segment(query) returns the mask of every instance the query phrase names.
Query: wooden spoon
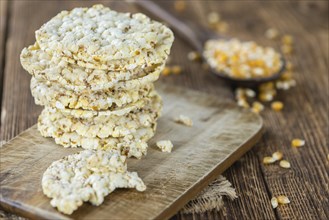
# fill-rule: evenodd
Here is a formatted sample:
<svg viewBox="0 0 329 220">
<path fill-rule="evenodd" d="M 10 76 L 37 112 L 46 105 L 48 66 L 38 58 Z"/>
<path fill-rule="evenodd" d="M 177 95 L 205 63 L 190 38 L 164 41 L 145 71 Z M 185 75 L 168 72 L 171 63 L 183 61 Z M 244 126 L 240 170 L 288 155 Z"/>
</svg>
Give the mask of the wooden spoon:
<svg viewBox="0 0 329 220">
<path fill-rule="evenodd" d="M 207 59 L 203 55 L 203 50 L 205 42 L 211 39 L 228 39 L 228 38 L 221 36 L 216 33 L 195 24 L 189 21 L 183 22 L 153 2 L 149 0 L 144 0 L 140 1 L 136 1 L 134 2 L 142 8 L 146 10 L 170 25 L 175 31 L 179 35 L 186 40 L 201 54 L 204 61 L 207 62 Z M 222 72 L 218 72 L 215 68 L 211 68 L 211 72 L 217 76 L 235 86 L 250 87 L 255 87 L 260 84 L 278 79 L 285 69 L 286 64 L 285 60 L 281 54 L 282 66 L 278 72 L 267 77 L 263 77 L 246 79 L 242 79 L 230 77 L 229 75 Z"/>
</svg>

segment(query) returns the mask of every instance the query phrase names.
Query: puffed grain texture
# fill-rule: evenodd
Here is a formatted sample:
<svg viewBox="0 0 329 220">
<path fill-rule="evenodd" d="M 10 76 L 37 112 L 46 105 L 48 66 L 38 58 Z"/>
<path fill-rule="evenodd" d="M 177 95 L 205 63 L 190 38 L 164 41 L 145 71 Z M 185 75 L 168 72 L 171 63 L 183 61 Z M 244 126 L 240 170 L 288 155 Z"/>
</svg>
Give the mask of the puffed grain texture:
<svg viewBox="0 0 329 220">
<path fill-rule="evenodd" d="M 38 43 L 35 44 L 23 49 L 20 56 L 21 63 L 24 69 L 37 79 L 47 81 L 58 83 L 64 86 L 70 84 L 70 88 L 75 87 L 77 89 L 82 88 L 87 88 L 93 90 L 98 90 L 104 88 L 112 88 L 116 83 L 141 78 L 156 71 L 163 71 L 157 67 L 163 67 L 165 60 L 161 61 L 160 63 L 148 62 L 143 65 L 130 64 L 126 64 L 123 70 L 118 69 L 118 67 L 111 70 L 109 66 L 107 69 L 96 69 L 80 67 L 80 66 L 74 63 L 72 64 L 64 60 L 62 57 L 52 56 L 40 49 Z"/>
<path fill-rule="evenodd" d="M 147 141 L 154 136 L 154 134 L 156 127 L 156 123 L 152 123 L 152 125 L 148 127 L 139 128 L 134 132 L 128 135 L 121 137 L 114 137 L 110 136 L 105 138 L 100 138 L 96 137 L 92 138 L 80 135 L 76 132 L 64 132 L 53 124 L 52 121 L 46 118 L 39 117 L 38 122 L 38 129 L 42 136 L 46 137 L 50 137 L 54 138 L 56 144 L 61 145 L 66 148 L 71 147 L 81 147 L 85 149 L 104 150 L 114 150 L 118 151 L 123 155 L 130 157 L 135 157 L 139 159 L 143 156 L 147 154 L 147 147 L 148 149 Z"/>
<path fill-rule="evenodd" d="M 81 152 L 67 156 L 51 164 L 44 173 L 42 179 L 42 185 L 43 193 L 51 199 L 51 205 L 66 214 L 72 214 L 80 206 L 87 201 L 97 206 L 104 202 L 104 197 L 111 193 L 117 188 L 135 188 L 139 191 L 144 191 L 146 187 L 142 180 L 138 176 L 136 172 L 128 172 L 127 170 L 126 157 L 122 156 L 117 152 L 113 151 L 105 151 L 83 150 Z"/>
<path fill-rule="evenodd" d="M 63 109 L 65 108 L 74 109 L 95 110 L 93 111 L 104 110 L 111 110 L 111 111 L 126 107 L 128 105 L 136 102 L 148 96 L 148 95 L 154 88 L 153 84 L 147 84 L 140 88 L 135 90 L 118 90 L 108 89 L 101 91 L 76 91 L 68 90 L 62 87 L 58 84 L 45 81 L 39 81 L 32 77 L 31 82 L 31 91 L 34 98 L 36 104 L 44 106 L 50 106 L 56 108 Z"/>
<path fill-rule="evenodd" d="M 53 127 L 60 129 L 61 132 L 66 133 L 70 133 L 75 132 L 79 135 L 90 138 L 106 138 L 110 136 L 115 137 L 123 137 L 131 134 L 135 132 L 142 127 L 151 127 L 156 121 L 161 114 L 162 104 L 158 97 L 155 97 L 140 109 L 131 112 L 122 116 L 110 115 L 112 116 L 98 116 L 90 118 L 77 118 L 67 115 L 63 114 L 60 110 L 50 107 L 46 107 L 42 112 L 40 116 L 40 121 L 50 120 Z"/>
<path fill-rule="evenodd" d="M 61 56 L 76 60 L 96 68 L 100 68 L 105 64 L 114 60 L 127 59 L 145 59 L 150 51 L 154 51 L 158 46 L 165 54 L 169 54 L 173 39 L 173 34 L 171 30 L 159 22 L 153 21 L 146 16 L 140 13 L 135 14 L 125 13 L 119 13 L 101 5 L 95 5 L 90 8 L 76 8 L 71 11 L 63 11 L 44 24 L 40 29 L 36 31 L 36 38 L 38 43 L 43 50 L 47 52 L 49 51 L 57 53 Z"/>
</svg>

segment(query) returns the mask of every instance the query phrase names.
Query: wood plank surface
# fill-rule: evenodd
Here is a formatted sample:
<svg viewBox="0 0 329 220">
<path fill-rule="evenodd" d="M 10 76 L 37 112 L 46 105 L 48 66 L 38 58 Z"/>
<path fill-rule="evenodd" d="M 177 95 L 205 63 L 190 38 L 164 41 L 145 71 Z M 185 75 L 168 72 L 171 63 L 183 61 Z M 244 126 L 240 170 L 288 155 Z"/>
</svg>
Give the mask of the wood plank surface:
<svg viewBox="0 0 329 220">
<path fill-rule="evenodd" d="M 271 27 L 277 28 L 281 33 L 292 34 L 295 40 L 295 52 L 292 58 L 295 69 L 296 87 L 290 91 L 280 93 L 277 99 L 285 102 L 284 112 L 276 113 L 268 109 L 262 112 L 266 129 L 265 135 L 260 143 L 223 174 L 232 182 L 240 198 L 233 201 L 226 201 L 224 211 L 211 211 L 202 214 L 188 215 L 177 214 L 176 219 L 325 219 L 329 218 L 328 210 L 329 204 L 328 174 L 329 164 L 326 158 L 329 152 L 328 139 L 329 135 L 328 122 L 328 99 L 329 95 L 328 82 L 329 37 L 328 32 L 328 1 L 285 1 L 196 1 L 187 4 L 186 12 L 180 14 L 194 21 L 206 25 L 207 14 L 212 11 L 217 11 L 229 25 L 228 35 L 247 40 L 254 40 L 264 45 L 270 45 L 278 47 L 279 43 L 268 40 L 264 36 L 264 32 Z M 21 49 L 33 42 L 35 29 L 61 10 L 84 5 L 92 5 L 92 2 L 80 1 L 57 1 L 53 0 L 48 2 L 42 1 L 11 1 L 9 24 L 9 32 L 6 53 L 6 67 L 3 87 L 2 114 L 1 135 L 2 140 L 8 140 L 35 123 L 41 108 L 35 106 L 28 90 L 29 76 L 20 66 L 18 58 Z M 192 50 L 182 39 L 176 38 L 171 55 L 172 64 L 179 64 L 184 68 L 183 74 L 168 76 L 159 81 L 195 89 L 216 95 L 221 99 L 233 99 L 233 94 L 230 87 L 202 68 L 200 63 L 187 61 L 187 53 Z M 281 150 L 292 165 L 292 170 L 283 170 L 276 166 L 263 166 L 261 162 L 263 156 L 271 155 L 275 150 Z M 285 194 L 291 197 L 291 204 L 273 210 L 269 202 L 271 197 L 280 194 Z M 118 10 L 125 11 L 138 11 L 134 6 L 117 1 L 105 4 Z M 299 149 L 291 149 L 290 144 L 291 139 L 296 137 L 306 139 L 306 146 Z M 162 1 L 159 3 L 167 2 L 168 10 L 172 10 L 174 1 Z"/>
<path fill-rule="evenodd" d="M 2 0 L 4 1 L 0 1 L 0 83 L 1 87 L 0 92 L 0 105 L 1 107 L 2 89 L 2 84 L 4 72 L 5 49 L 5 45 L 7 34 L 7 26 L 8 28 L 7 22 L 7 18 L 9 17 L 7 14 L 9 5 L 8 4 L 7 0 Z M 1 117 L 1 113 L 0 111 L 0 115 Z"/>
<path fill-rule="evenodd" d="M 95 207 L 91 205 L 85 205 L 71 215 L 72 219 L 104 219 L 110 217 L 114 219 L 128 219 L 132 217 L 136 219 L 165 219 L 171 217 L 185 205 L 188 201 L 192 199 L 207 185 L 251 148 L 261 136 L 262 120 L 258 115 L 237 107 L 232 103 L 222 102 L 218 100 L 216 96 L 211 96 L 177 87 L 166 87 L 162 85 L 159 91 L 164 101 L 163 115 L 159 120 L 156 135 L 149 143 L 148 155 L 140 160 L 134 159 L 128 159 L 129 170 L 136 171 L 146 184 L 147 190 L 142 193 L 132 190 L 118 190 L 108 196 L 100 207 Z M 52 162 L 79 150 L 75 149 L 67 149 L 55 144 L 54 139 L 42 137 L 35 126 L 25 132 L 3 146 L 0 150 L 2 157 L 0 164 L 0 181 L 1 187 L 0 206 L 16 212 L 30 218 L 55 219 L 64 219 L 68 217 L 61 214 L 50 206 L 50 200 L 42 193 L 41 182 L 42 174 Z M 169 140 L 173 142 L 174 148 L 171 154 L 161 152 L 155 145 L 156 140 Z M 193 121 L 193 127 L 188 127 L 174 122 L 174 118 L 181 114 L 188 115 Z"/>
</svg>

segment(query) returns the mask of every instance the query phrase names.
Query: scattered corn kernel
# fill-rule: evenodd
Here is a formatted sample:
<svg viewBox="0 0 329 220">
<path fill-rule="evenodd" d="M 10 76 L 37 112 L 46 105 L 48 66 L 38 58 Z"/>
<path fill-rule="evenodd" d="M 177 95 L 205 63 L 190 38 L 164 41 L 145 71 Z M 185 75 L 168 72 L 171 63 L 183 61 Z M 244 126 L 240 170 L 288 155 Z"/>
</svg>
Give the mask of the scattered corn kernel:
<svg viewBox="0 0 329 220">
<path fill-rule="evenodd" d="M 290 201 L 288 197 L 283 195 L 281 195 L 277 197 L 278 203 L 281 204 L 286 204 L 290 203 Z"/>
<path fill-rule="evenodd" d="M 293 47 L 290 45 L 282 45 L 281 48 L 282 52 L 286 55 L 291 55 L 293 51 Z"/>
<path fill-rule="evenodd" d="M 162 72 L 162 75 L 166 76 L 170 74 L 171 73 L 171 69 L 169 67 L 165 67 Z"/>
<path fill-rule="evenodd" d="M 172 67 L 171 70 L 173 74 L 180 74 L 182 72 L 182 68 L 180 66 L 176 65 Z"/>
<path fill-rule="evenodd" d="M 294 79 L 291 79 L 287 80 L 278 80 L 276 83 L 276 88 L 282 90 L 288 90 L 292 87 L 296 86 L 296 81 Z"/>
<path fill-rule="evenodd" d="M 187 56 L 189 60 L 194 61 L 200 60 L 201 58 L 200 54 L 199 53 L 195 51 L 190 51 L 192 52 L 189 52 Z"/>
<path fill-rule="evenodd" d="M 278 204 L 278 201 L 276 197 L 273 197 L 271 200 L 271 202 L 273 209 L 277 208 Z"/>
<path fill-rule="evenodd" d="M 250 107 L 249 103 L 244 99 L 239 99 L 237 103 L 237 105 L 241 107 L 248 108 Z"/>
<path fill-rule="evenodd" d="M 235 91 L 235 95 L 236 99 L 245 99 L 247 97 L 252 98 L 256 96 L 256 92 L 253 90 L 248 88 L 244 89 L 246 88 L 237 88 Z"/>
<path fill-rule="evenodd" d="M 264 102 L 268 102 L 273 100 L 273 98 L 274 98 L 272 93 L 264 92 L 260 92 L 258 97 L 260 101 Z"/>
<path fill-rule="evenodd" d="M 207 17 L 208 23 L 213 25 L 214 24 L 218 23 L 220 20 L 220 14 L 216 12 L 213 12 L 209 13 Z"/>
<path fill-rule="evenodd" d="M 277 161 L 282 159 L 283 157 L 283 153 L 279 151 L 277 151 L 272 154 L 272 158 L 273 158 Z"/>
<path fill-rule="evenodd" d="M 265 33 L 265 37 L 269 39 L 273 39 L 271 40 L 278 38 L 279 34 L 278 30 L 273 28 L 268 29 Z"/>
<path fill-rule="evenodd" d="M 293 37 L 290 35 L 284 35 L 282 38 L 282 44 L 291 45 L 293 42 Z"/>
<path fill-rule="evenodd" d="M 281 55 L 272 48 L 266 47 L 262 47 L 254 42 L 242 42 L 236 39 L 228 40 L 218 39 L 220 40 L 208 40 L 205 45 L 204 56 L 207 60 L 210 66 L 217 70 L 217 71 L 225 73 L 231 77 L 236 78 L 258 78 L 267 77 L 277 73 L 280 69 L 282 65 Z"/>
<path fill-rule="evenodd" d="M 282 102 L 278 101 L 275 101 L 271 103 L 271 108 L 276 111 L 281 111 L 283 109 L 284 105 Z"/>
<path fill-rule="evenodd" d="M 186 2 L 183 0 L 175 0 L 174 5 L 174 9 L 179 12 L 181 12 L 185 10 L 186 8 Z"/>
<path fill-rule="evenodd" d="M 264 110 L 264 105 L 259 102 L 256 101 L 252 103 L 252 111 L 256 113 L 258 113 Z"/>
<path fill-rule="evenodd" d="M 254 90 L 250 89 L 246 88 L 248 89 L 245 89 L 245 93 L 247 97 L 252 98 L 256 96 L 256 94 Z"/>
<path fill-rule="evenodd" d="M 266 156 L 268 157 L 264 157 L 263 159 L 263 163 L 266 164 L 271 164 L 275 162 L 276 160 L 272 157 Z"/>
<path fill-rule="evenodd" d="M 245 93 L 245 89 L 241 88 L 237 88 L 235 91 L 235 97 L 237 100 L 240 99 L 245 99 L 246 97 Z"/>
<path fill-rule="evenodd" d="M 287 169 L 291 167 L 290 162 L 286 160 L 281 160 L 279 163 L 280 167 L 284 168 L 288 168 Z"/>
<path fill-rule="evenodd" d="M 293 75 L 291 71 L 286 71 L 281 75 L 280 79 L 284 81 L 287 80 L 289 80 L 293 78 Z"/>
<path fill-rule="evenodd" d="M 258 87 L 260 91 L 269 91 L 274 89 L 274 83 L 272 82 L 266 82 L 268 83 L 263 83 Z"/>
<path fill-rule="evenodd" d="M 305 140 L 299 139 L 293 139 L 291 142 L 291 146 L 294 147 L 300 147 L 305 145 Z"/>
</svg>

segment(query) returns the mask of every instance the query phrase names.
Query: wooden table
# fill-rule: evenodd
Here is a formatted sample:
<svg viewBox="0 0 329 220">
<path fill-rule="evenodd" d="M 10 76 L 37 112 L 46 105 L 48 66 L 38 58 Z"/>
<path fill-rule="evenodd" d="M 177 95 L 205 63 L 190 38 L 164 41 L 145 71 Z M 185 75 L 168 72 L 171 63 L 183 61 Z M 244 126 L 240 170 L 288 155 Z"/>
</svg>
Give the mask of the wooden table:
<svg viewBox="0 0 329 220">
<path fill-rule="evenodd" d="M 295 66 L 295 76 L 298 86 L 287 92 L 280 92 L 277 98 L 286 104 L 282 112 L 273 112 L 268 108 L 262 113 L 266 126 L 266 132 L 259 144 L 224 173 L 236 189 L 239 196 L 234 202 L 226 201 L 225 209 L 219 212 L 213 211 L 198 215 L 176 215 L 174 219 L 239 219 L 329 219 L 329 179 L 328 174 L 329 162 L 327 157 L 329 153 L 328 102 L 329 95 L 328 74 L 328 2 L 324 1 L 282 1 L 278 2 L 246 1 L 225 2 L 217 1 L 193 1 L 188 3 L 185 13 L 180 14 L 206 26 L 207 13 L 217 10 L 229 25 L 228 34 L 244 40 L 254 40 L 265 45 L 279 45 L 264 37 L 264 32 L 271 27 L 277 28 L 280 32 L 293 35 L 295 39 L 295 52 L 291 60 Z M 35 42 L 34 31 L 60 11 L 78 6 L 91 6 L 92 2 L 80 1 L 9 1 L 1 0 L 0 46 L 1 120 L 1 140 L 9 140 L 27 128 L 35 124 L 42 107 L 35 105 L 29 90 L 30 75 L 22 69 L 19 60 L 19 55 L 22 48 Z M 162 77 L 161 81 L 218 95 L 219 99 L 234 99 L 232 89 L 223 82 L 203 69 L 199 63 L 187 61 L 187 53 L 192 50 L 182 39 L 176 38 L 171 55 L 173 64 L 181 65 L 184 70 L 182 74 Z M 270 155 L 280 149 L 291 163 L 291 169 L 284 169 L 274 165 L 264 166 L 261 161 L 264 156 Z M 271 196 L 285 194 L 290 198 L 291 203 L 273 210 L 270 203 Z M 117 10 L 135 12 L 139 10 L 131 4 L 115 1 L 103 3 Z M 290 148 L 290 141 L 296 137 L 306 139 L 306 145 L 299 149 Z M 162 2 L 168 9 L 172 10 L 173 1 Z"/>
</svg>

